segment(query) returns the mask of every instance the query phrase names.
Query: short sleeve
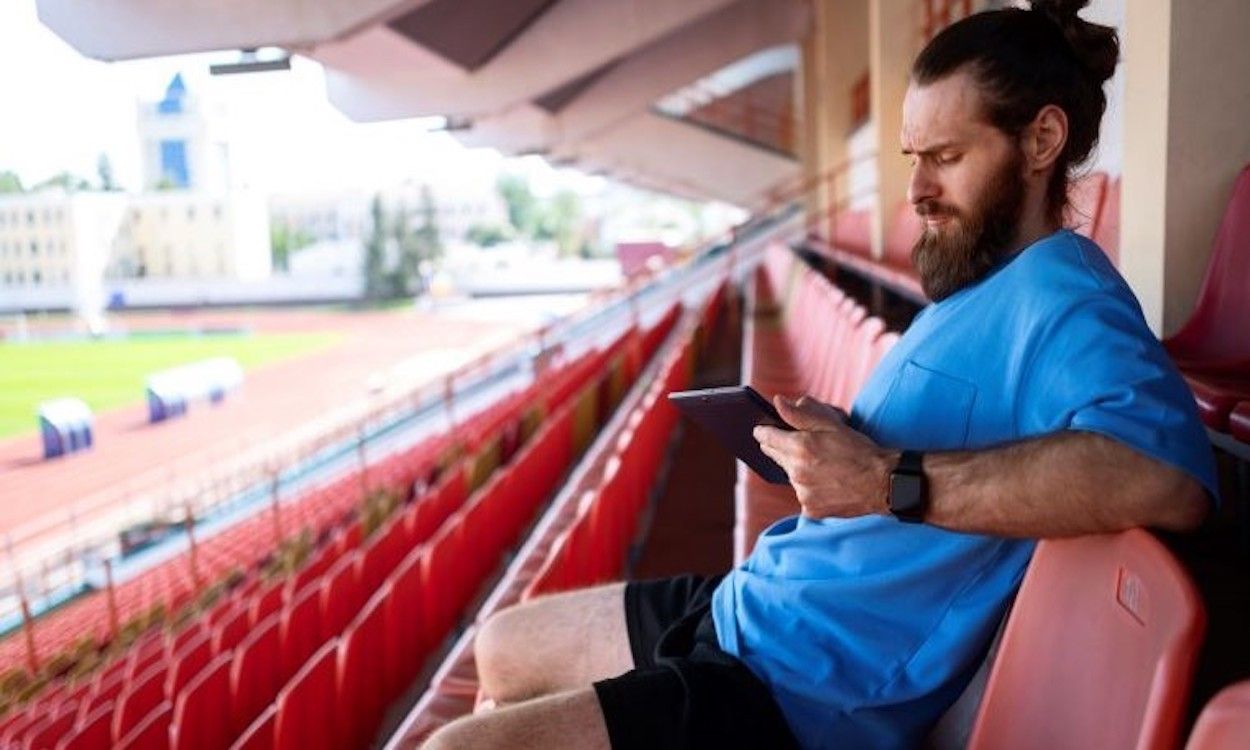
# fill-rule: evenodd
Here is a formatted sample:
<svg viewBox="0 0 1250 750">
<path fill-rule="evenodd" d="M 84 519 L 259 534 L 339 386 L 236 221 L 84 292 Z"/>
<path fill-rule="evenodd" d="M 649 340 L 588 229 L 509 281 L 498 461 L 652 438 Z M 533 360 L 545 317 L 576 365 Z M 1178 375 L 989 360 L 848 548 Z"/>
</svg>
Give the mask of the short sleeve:
<svg viewBox="0 0 1250 750">
<path fill-rule="evenodd" d="M 1033 344 L 1033 354 L 1016 407 L 1023 434 L 1042 434 L 1066 429 L 1100 433 L 1190 474 L 1218 501 L 1218 487 L 1212 449 L 1199 420 L 1192 395 L 1168 355 L 1146 325 L 1136 306 L 1113 293 L 1089 295 L 1066 306 Z"/>
</svg>

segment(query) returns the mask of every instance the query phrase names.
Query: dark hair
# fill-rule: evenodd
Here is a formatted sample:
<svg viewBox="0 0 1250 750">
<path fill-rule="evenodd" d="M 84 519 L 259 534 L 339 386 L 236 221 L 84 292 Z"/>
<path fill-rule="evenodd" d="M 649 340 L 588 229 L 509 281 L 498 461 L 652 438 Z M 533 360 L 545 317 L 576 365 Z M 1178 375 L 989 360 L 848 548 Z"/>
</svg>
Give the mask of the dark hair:
<svg viewBox="0 0 1250 750">
<path fill-rule="evenodd" d="M 1064 110 L 1068 120 L 1068 138 L 1048 185 L 1047 208 L 1052 220 L 1061 221 L 1071 171 L 1088 158 L 1098 140 L 1099 126 L 1107 102 L 1101 86 L 1113 74 L 1119 58 L 1119 42 L 1115 29 L 1083 21 L 1077 14 L 1089 0 L 1032 0 L 1030 9 L 1009 8 L 974 14 L 945 28 L 928 43 L 913 63 L 912 80 L 919 85 L 929 84 L 967 68 L 981 88 L 987 121 L 1015 139 L 1045 105 L 1053 104 Z"/>
</svg>

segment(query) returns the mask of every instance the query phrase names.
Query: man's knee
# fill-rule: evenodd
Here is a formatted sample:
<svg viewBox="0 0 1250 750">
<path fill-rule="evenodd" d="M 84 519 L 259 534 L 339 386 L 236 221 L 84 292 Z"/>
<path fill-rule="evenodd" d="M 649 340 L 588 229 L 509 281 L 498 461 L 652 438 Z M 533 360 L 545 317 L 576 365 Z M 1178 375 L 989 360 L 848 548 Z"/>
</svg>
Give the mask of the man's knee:
<svg viewBox="0 0 1250 750">
<path fill-rule="evenodd" d="M 511 702 L 533 696 L 533 686 L 520 684 L 532 682 L 533 676 L 525 664 L 525 655 L 530 653 L 524 642 L 528 630 L 521 622 L 525 615 L 518 607 L 512 607 L 495 613 L 480 626 L 475 637 L 474 648 L 476 666 L 484 690 L 489 698 L 501 702 Z"/>
</svg>

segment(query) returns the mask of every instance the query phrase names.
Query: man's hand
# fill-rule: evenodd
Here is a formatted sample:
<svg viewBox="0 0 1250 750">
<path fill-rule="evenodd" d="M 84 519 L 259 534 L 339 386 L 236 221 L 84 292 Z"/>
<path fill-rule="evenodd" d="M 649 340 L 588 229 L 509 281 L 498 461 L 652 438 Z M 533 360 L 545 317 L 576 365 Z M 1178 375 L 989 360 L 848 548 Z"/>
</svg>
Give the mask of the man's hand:
<svg viewBox="0 0 1250 750">
<path fill-rule="evenodd" d="M 765 426 L 756 427 L 752 433 L 763 451 L 785 469 L 805 515 L 812 518 L 841 517 L 847 518 L 886 512 L 889 475 L 898 459 L 898 453 L 878 446 L 867 437 L 848 426 L 846 412 L 805 395 L 794 402 L 777 395 L 773 401 L 782 419 L 796 429 L 792 432 Z"/>
</svg>

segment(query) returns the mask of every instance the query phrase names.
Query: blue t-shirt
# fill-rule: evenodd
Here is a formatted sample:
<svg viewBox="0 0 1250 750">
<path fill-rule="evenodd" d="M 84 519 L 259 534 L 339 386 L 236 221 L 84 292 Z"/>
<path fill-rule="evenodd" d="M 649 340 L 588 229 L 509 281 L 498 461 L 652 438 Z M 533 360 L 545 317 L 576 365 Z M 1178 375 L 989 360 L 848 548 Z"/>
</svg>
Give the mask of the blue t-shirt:
<svg viewBox="0 0 1250 750">
<path fill-rule="evenodd" d="M 762 533 L 751 556 L 725 579 L 714 593 L 712 611 L 721 648 L 741 659 L 768 686 L 804 748 L 913 748 L 961 692 L 979 664 L 1029 561 L 1035 542 L 963 533 L 876 515 L 859 518 L 814 520 L 797 516 L 781 520 Z M 1213 456 L 1186 385 L 1146 324 L 1131 291 L 1095 244 L 1065 229 L 1030 246 L 977 283 L 925 309 L 875 370 L 852 407 L 852 424 L 883 446 L 931 451 L 980 449 L 1065 429 L 1101 433 L 1189 473 L 1216 496 Z"/>
</svg>

